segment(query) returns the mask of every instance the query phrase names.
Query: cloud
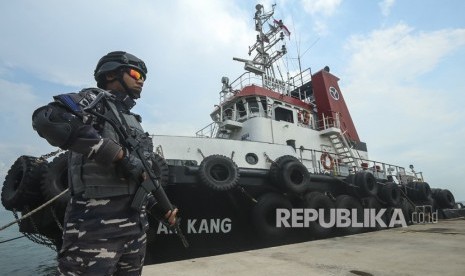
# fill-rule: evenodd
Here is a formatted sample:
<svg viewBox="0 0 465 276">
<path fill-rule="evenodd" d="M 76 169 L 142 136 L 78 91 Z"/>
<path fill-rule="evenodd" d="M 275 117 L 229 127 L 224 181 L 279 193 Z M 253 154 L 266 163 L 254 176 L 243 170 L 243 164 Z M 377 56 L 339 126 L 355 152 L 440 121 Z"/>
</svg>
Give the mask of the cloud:
<svg viewBox="0 0 465 276">
<path fill-rule="evenodd" d="M 181 63 L 198 54 L 203 55 L 219 53 L 217 46 L 229 47 L 244 40 L 247 33 L 245 16 L 232 2 L 206 0 L 202 1 L 141 1 L 136 5 L 129 1 L 74 1 L 64 5 L 58 0 L 47 0 L 39 2 L 0 4 L 2 10 L 0 20 L 3 26 L 15 25 L 15 28 L 2 28 L 2 39 L 9 42 L 0 45 L 1 56 L 0 61 L 11 63 L 12 66 L 38 74 L 44 80 L 75 87 L 93 84 L 92 72 L 99 57 L 112 50 L 123 49 L 136 53 L 146 59 L 148 64 L 158 64 L 162 61 Z M 121 15 L 121 12 L 131 10 Z"/>
<path fill-rule="evenodd" d="M 368 36 L 354 36 L 350 38 L 347 48 L 352 54 L 349 71 L 355 73 L 360 77 L 383 76 L 383 83 L 394 81 L 406 81 L 416 78 L 425 73 L 430 71 L 446 56 L 459 47 L 465 45 L 465 29 L 441 30 L 427 33 L 423 32 L 415 32 L 413 28 L 401 23 L 393 27 L 374 31 Z"/>
<path fill-rule="evenodd" d="M 148 79 L 144 88 L 144 99 L 136 106 L 136 111 L 147 117 L 145 121 L 165 122 L 175 120 L 185 121 L 185 125 L 191 125 L 179 110 L 192 110 L 193 103 L 202 114 L 189 114 L 190 120 L 198 119 L 200 125 L 209 121 L 208 113 L 217 101 L 217 96 L 221 86 L 220 79 L 225 72 L 239 73 L 244 65 L 232 61 L 232 56 L 247 57 L 247 46 L 256 41 L 250 11 L 242 11 L 235 2 L 207 0 L 201 1 L 141 1 L 136 5 L 127 1 L 75 1 L 64 5 L 58 0 L 47 0 L 40 3 L 32 1 L 27 5 L 20 3 L 0 4 L 0 22 L 2 26 L 14 25 L 15 28 L 2 28 L 2 39 L 9 42 L 0 44 L 0 64 L 10 64 L 10 70 L 22 70 L 46 82 L 68 86 L 72 92 L 81 88 L 95 85 L 92 75 L 97 60 L 109 51 L 123 49 L 135 54 L 144 59 L 149 68 Z M 131 9 L 131 13 L 120 13 Z M 68 91 L 56 91 L 62 93 Z"/>
<path fill-rule="evenodd" d="M 400 23 L 392 27 L 375 30 L 367 35 L 351 36 L 348 41 L 346 50 L 350 57 L 349 63 L 342 79 L 346 80 L 345 91 L 346 99 L 362 140 L 367 141 L 370 158 L 406 166 L 412 163 L 417 165 L 431 181 L 432 186 L 447 187 L 465 199 L 465 188 L 456 186 L 457 172 L 465 170 L 461 157 L 465 152 L 465 147 L 461 141 L 465 132 L 465 112 L 461 106 L 465 101 L 465 96 L 461 93 L 465 88 L 465 81 L 456 78 L 454 83 L 436 83 L 449 79 L 440 75 L 444 68 L 442 64 L 448 61 L 447 66 L 453 66 L 457 68 L 447 68 L 450 73 L 461 69 L 459 63 L 450 61 L 456 59 L 454 53 L 465 50 L 465 29 L 445 29 L 428 32 L 418 31 L 408 25 Z"/>
<path fill-rule="evenodd" d="M 322 15 L 327 17 L 333 15 L 342 2 L 342 0 L 302 0 L 301 2 L 305 11 L 310 14 L 313 15 Z"/>
<path fill-rule="evenodd" d="M 383 15 L 383 16 L 387 17 L 388 15 L 389 17 L 390 11 L 392 7 L 395 3 L 396 0 L 384 0 L 378 3 L 378 4 L 380 8 Z"/>
<path fill-rule="evenodd" d="M 301 4 L 305 12 L 311 15 L 311 20 L 313 21 L 313 25 L 312 29 L 316 34 L 321 36 L 325 36 L 329 34 L 329 28 L 327 23 L 327 19 L 334 15 L 341 4 L 343 0 L 301 0 Z"/>
</svg>

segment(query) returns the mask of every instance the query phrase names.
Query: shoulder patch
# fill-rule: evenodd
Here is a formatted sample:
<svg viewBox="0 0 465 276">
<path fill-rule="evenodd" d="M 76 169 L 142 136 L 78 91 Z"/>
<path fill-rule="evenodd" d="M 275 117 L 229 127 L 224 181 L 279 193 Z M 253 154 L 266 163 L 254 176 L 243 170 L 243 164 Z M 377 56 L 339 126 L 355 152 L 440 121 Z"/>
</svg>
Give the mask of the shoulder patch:
<svg viewBox="0 0 465 276">
<path fill-rule="evenodd" d="M 53 97 L 55 101 L 59 102 L 62 104 L 74 113 L 78 113 L 78 114 L 82 112 L 81 108 L 77 103 L 79 99 L 80 98 L 78 94 L 74 93 L 67 93 L 69 94 L 64 94 L 58 95 Z"/>
</svg>

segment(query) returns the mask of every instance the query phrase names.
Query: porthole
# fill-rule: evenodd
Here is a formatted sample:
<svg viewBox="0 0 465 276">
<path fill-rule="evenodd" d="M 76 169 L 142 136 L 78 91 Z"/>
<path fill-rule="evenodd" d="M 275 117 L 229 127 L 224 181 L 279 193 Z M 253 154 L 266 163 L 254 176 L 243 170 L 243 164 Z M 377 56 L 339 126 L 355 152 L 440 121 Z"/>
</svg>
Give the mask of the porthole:
<svg viewBox="0 0 465 276">
<path fill-rule="evenodd" d="M 245 158 L 246 162 L 250 164 L 250 165 L 254 165 L 258 163 L 258 156 L 256 154 L 252 153 L 247 153 L 249 154 L 246 154 Z"/>
</svg>

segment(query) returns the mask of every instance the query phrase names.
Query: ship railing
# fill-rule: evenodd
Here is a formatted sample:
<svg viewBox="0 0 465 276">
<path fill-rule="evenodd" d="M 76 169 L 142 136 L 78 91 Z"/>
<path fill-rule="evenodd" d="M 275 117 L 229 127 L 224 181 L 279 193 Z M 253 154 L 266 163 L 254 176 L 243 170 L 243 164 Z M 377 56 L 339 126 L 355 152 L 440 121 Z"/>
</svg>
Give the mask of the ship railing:
<svg viewBox="0 0 465 276">
<path fill-rule="evenodd" d="M 310 82 L 312 78 L 311 73 L 311 68 L 309 67 L 303 71 L 298 73 L 294 76 L 289 78 L 288 82 L 288 96 L 301 100 L 308 103 L 309 101 L 309 95 L 311 95 L 311 89 L 310 85 L 305 85 Z"/>
<path fill-rule="evenodd" d="M 220 104 L 221 104 L 227 101 L 241 91 L 244 87 L 249 86 L 254 84 L 261 87 L 262 83 L 263 85 L 262 78 L 256 75 L 249 72 L 245 72 L 236 79 L 229 85 L 220 91 Z"/>
<path fill-rule="evenodd" d="M 218 124 L 217 122 L 213 122 L 211 123 L 200 130 L 196 132 L 196 136 L 199 137 L 215 137 L 217 133 L 218 129 Z"/>
<path fill-rule="evenodd" d="M 333 116 L 328 116 L 323 113 L 322 114 L 321 119 L 317 121 L 317 124 L 319 128 L 319 130 L 325 130 L 329 128 L 336 128 L 341 129 L 340 118 L 340 116 L 338 112 L 332 112 L 333 114 Z"/>
<path fill-rule="evenodd" d="M 298 88 L 311 81 L 311 69 L 310 67 L 298 73 L 292 77 L 289 78 L 289 84 L 291 87 Z"/>
<path fill-rule="evenodd" d="M 393 180 L 391 181 L 396 181 L 396 177 L 406 174 L 405 168 L 400 166 L 378 161 L 360 158 L 351 157 L 344 154 L 339 154 L 331 152 L 305 148 L 300 146 L 300 155 L 301 161 L 305 164 L 310 164 L 309 171 L 316 174 L 328 174 L 336 176 L 346 176 L 361 171 L 371 171 L 378 179 L 388 179 L 388 176 L 392 176 Z M 320 159 L 321 155 L 327 152 L 333 161 L 333 165 L 330 170 L 324 167 Z M 354 166 L 343 162 L 342 160 L 349 157 L 360 161 L 355 164 L 362 164 L 359 166 Z"/>
<path fill-rule="evenodd" d="M 220 93 L 220 104 L 224 103 L 241 91 L 245 87 L 252 85 L 255 85 L 268 88 L 276 92 L 296 98 L 301 100 L 305 100 L 307 96 L 304 89 L 301 89 L 303 85 L 311 81 L 311 69 L 309 67 L 303 71 L 298 73 L 292 77 L 289 78 L 288 81 L 283 81 L 267 75 L 259 76 L 250 72 L 245 72 L 228 85 L 224 86 Z M 298 97 L 290 91 L 297 91 Z"/>
</svg>

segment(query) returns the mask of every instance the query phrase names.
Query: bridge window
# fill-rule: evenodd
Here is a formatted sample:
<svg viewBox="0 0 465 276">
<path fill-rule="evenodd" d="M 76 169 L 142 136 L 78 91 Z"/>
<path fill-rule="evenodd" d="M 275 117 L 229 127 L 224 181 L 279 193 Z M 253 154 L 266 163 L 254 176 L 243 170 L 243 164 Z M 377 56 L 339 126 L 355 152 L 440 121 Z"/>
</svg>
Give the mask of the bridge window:
<svg viewBox="0 0 465 276">
<path fill-rule="evenodd" d="M 289 122 L 294 123 L 293 115 L 293 111 L 280 107 L 276 107 L 275 110 L 275 120 L 280 121 L 285 121 Z"/>
<path fill-rule="evenodd" d="M 239 117 L 243 117 L 247 115 L 247 113 L 243 103 L 240 101 L 239 100 L 236 104 L 236 107 L 239 114 Z"/>
<path fill-rule="evenodd" d="M 248 98 L 247 100 L 249 112 L 251 114 L 258 113 L 260 112 L 258 103 L 256 98 Z"/>
</svg>

